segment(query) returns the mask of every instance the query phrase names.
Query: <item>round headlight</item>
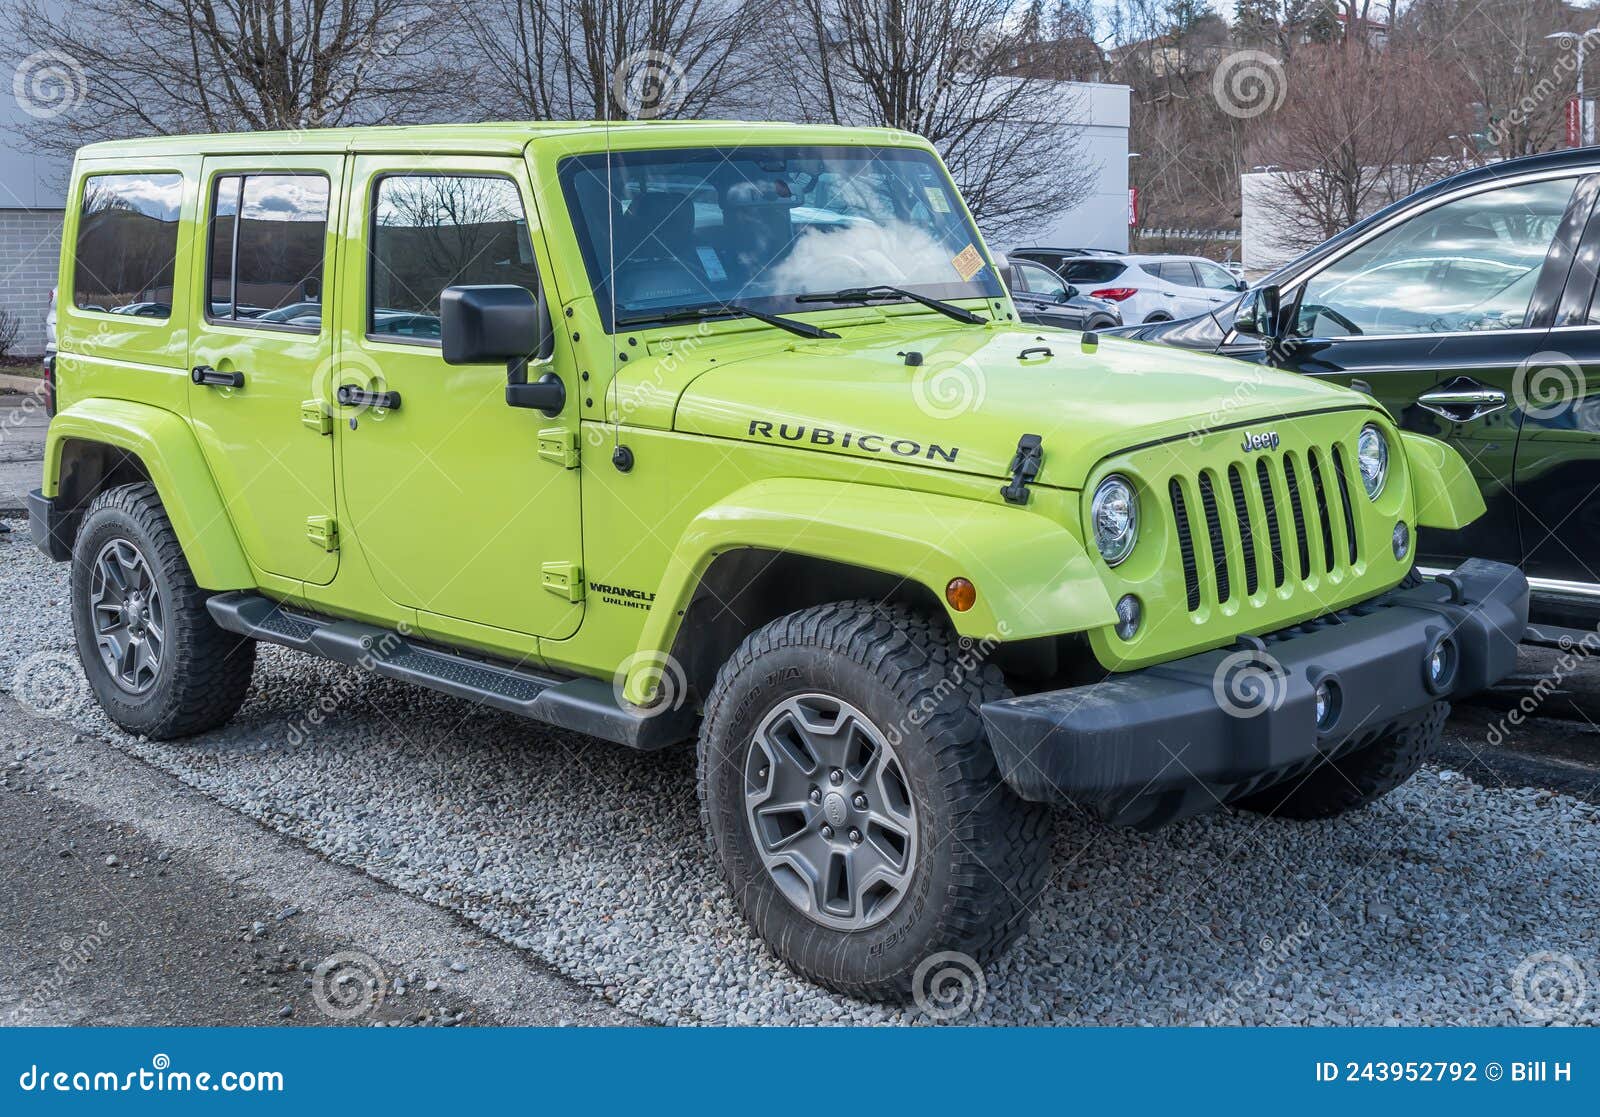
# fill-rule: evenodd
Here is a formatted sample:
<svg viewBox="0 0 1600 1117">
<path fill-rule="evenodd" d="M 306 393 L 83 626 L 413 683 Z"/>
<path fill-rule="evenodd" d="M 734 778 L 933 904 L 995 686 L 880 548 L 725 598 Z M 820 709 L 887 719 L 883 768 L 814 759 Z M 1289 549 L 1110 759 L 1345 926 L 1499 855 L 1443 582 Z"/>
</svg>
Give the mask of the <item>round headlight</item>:
<svg viewBox="0 0 1600 1117">
<path fill-rule="evenodd" d="M 1389 455 L 1387 441 L 1382 431 L 1376 425 L 1368 424 L 1362 428 L 1358 438 L 1357 455 L 1362 482 L 1370 499 L 1376 499 L 1383 489 L 1387 475 Z"/>
<path fill-rule="evenodd" d="M 1097 549 L 1109 566 L 1114 566 L 1126 559 L 1133 549 L 1137 538 L 1137 503 L 1133 487 L 1123 477 L 1113 475 L 1102 482 L 1095 492 L 1091 504 L 1090 515 L 1094 539 Z"/>
</svg>

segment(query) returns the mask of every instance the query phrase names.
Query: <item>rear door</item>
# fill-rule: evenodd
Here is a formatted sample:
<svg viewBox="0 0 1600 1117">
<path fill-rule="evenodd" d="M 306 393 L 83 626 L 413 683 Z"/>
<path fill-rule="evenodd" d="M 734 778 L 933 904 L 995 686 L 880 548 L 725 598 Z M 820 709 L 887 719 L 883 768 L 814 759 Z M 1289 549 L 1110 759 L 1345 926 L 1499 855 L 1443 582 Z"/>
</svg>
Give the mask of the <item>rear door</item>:
<svg viewBox="0 0 1600 1117">
<path fill-rule="evenodd" d="M 189 348 L 191 416 L 203 450 L 248 557 L 262 570 L 289 579 L 324 585 L 333 579 L 339 561 L 330 532 L 336 514 L 332 439 L 309 415 L 332 398 L 328 381 L 335 335 L 323 276 L 331 272 L 337 239 L 328 218 L 339 206 L 344 159 L 340 154 L 206 157 L 202 165 L 201 201 L 206 243 L 197 257 L 199 294 Z"/>
<path fill-rule="evenodd" d="M 1594 182 L 1569 174 L 1494 186 L 1423 205 L 1327 263 L 1285 295 L 1298 300 L 1297 339 L 1283 359 L 1285 366 L 1336 382 L 1367 387 L 1407 429 L 1441 438 L 1462 453 L 1483 493 L 1488 513 L 1461 532 L 1424 532 L 1419 541 L 1419 561 L 1426 566 L 1450 566 L 1472 555 L 1514 563 L 1522 559 L 1521 518 L 1512 477 L 1523 410 L 1515 404 L 1526 382 L 1528 364 L 1542 352 L 1571 257 L 1570 248 L 1594 204 Z"/>
</svg>

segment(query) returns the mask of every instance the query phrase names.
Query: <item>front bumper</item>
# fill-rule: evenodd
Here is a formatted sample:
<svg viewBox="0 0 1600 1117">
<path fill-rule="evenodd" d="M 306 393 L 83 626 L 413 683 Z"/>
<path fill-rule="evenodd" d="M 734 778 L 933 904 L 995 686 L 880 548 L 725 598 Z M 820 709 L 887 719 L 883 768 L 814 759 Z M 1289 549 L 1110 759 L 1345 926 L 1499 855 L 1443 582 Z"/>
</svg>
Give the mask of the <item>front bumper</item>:
<svg viewBox="0 0 1600 1117">
<path fill-rule="evenodd" d="M 28 492 L 27 501 L 31 536 L 36 546 L 54 561 L 65 561 L 71 558 L 71 540 L 69 526 L 57 507 L 56 501 L 43 495 L 41 490 L 36 489 Z"/>
<path fill-rule="evenodd" d="M 981 711 L 1003 778 L 1025 800 L 1086 806 L 1111 822 L 1149 829 L 1248 794 L 1360 747 L 1443 699 L 1476 692 L 1512 672 L 1528 616 L 1528 582 L 1516 567 L 1473 559 L 1452 573 L 1413 589 L 1395 590 L 1347 609 L 1263 638 L 1244 637 L 1234 646 L 1111 677 L 1095 684 L 987 703 Z M 1443 680 L 1429 681 L 1425 664 L 1442 640 L 1452 643 L 1454 666 Z M 1337 712 L 1318 729 L 1315 691 L 1325 681 L 1335 689 Z"/>
</svg>

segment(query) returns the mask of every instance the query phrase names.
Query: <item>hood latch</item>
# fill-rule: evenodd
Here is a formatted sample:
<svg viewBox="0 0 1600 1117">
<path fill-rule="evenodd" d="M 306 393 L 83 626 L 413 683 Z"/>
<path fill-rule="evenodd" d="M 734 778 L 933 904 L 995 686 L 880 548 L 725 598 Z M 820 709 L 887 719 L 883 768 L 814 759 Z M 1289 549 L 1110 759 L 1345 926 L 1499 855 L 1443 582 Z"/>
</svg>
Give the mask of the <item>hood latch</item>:
<svg viewBox="0 0 1600 1117">
<path fill-rule="evenodd" d="M 1009 467 L 1013 477 L 1010 484 L 1000 487 L 1000 493 L 1009 504 L 1026 505 L 1031 497 L 1026 486 L 1036 478 L 1042 465 L 1042 437 L 1036 434 L 1024 434 L 1019 440 L 1015 454 Z"/>
</svg>

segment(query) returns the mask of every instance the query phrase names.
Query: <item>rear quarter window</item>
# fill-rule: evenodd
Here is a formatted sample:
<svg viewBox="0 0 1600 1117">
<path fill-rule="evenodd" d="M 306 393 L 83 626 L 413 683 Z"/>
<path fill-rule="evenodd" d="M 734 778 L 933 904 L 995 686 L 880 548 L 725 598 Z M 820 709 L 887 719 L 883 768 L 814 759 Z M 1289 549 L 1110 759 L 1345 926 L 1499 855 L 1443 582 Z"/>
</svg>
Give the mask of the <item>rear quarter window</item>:
<svg viewBox="0 0 1600 1117">
<path fill-rule="evenodd" d="M 175 172 L 104 174 L 85 178 L 76 238 L 73 277 L 73 305 L 79 309 L 166 320 L 171 314 L 183 177 Z"/>
<path fill-rule="evenodd" d="M 1120 276 L 1126 269 L 1123 263 L 1112 261 L 1079 260 L 1067 262 L 1059 271 L 1066 280 L 1077 285 L 1106 283 Z"/>
</svg>

